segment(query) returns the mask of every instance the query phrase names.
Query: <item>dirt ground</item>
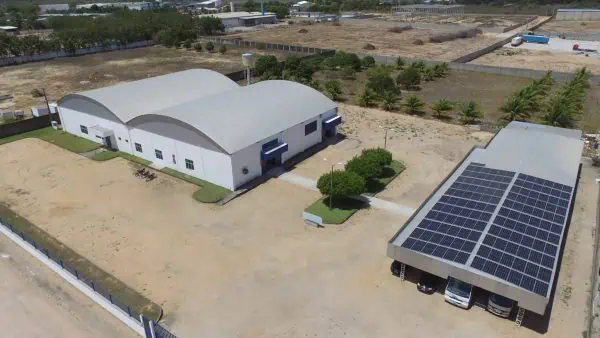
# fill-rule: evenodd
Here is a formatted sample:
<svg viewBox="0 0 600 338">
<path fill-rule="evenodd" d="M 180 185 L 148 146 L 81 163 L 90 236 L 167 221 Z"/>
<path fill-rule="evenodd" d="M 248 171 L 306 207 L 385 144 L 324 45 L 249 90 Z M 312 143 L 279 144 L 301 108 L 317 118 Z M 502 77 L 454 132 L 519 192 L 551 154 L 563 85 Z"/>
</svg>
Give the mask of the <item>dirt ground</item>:
<svg viewBox="0 0 600 338">
<path fill-rule="evenodd" d="M 533 337 L 539 334 L 527 328 L 516 329 L 513 322 L 500 319 L 477 308 L 466 311 L 444 304 L 442 295 L 425 296 L 417 292 L 413 283 L 400 281 L 389 273 L 390 260 L 385 256 L 386 243 L 407 218 L 375 209 L 361 210 L 344 224 L 318 229 L 303 224 L 301 211 L 319 197 L 318 193 L 274 178 L 223 207 L 200 204 L 189 197 L 196 187 L 161 174 L 150 183 L 134 178 L 133 165 L 123 159 L 95 162 L 38 140 L 27 139 L 0 146 L 0 198 L 16 211 L 92 261 L 163 306 L 166 314 L 165 323 L 178 336 L 240 337 L 317 336 L 394 337 L 398 336 Z M 346 161 L 363 147 L 383 145 L 384 126 L 395 129 L 388 132 L 387 146 L 396 158 L 405 162 L 409 168 L 377 197 L 416 207 L 474 144 L 486 142 L 491 135 L 448 124 L 380 111 L 341 106 L 347 139 L 316 154 L 291 171 L 299 174 L 314 177 L 340 162 Z M 566 337 L 582 331 L 591 259 L 590 229 L 594 224 L 596 189 L 593 184 L 594 170 L 584 168 L 576 210 L 557 291 L 552 313 L 548 337 Z"/>
<path fill-rule="evenodd" d="M 574 72 L 575 70 L 584 66 L 591 72 L 596 75 L 600 75 L 600 57 L 596 56 L 574 55 L 573 53 L 552 51 L 545 51 L 531 50 L 522 48 L 518 49 L 505 48 L 501 48 L 477 59 L 469 63 L 502 67 L 534 69 L 541 70 L 550 70 L 558 72 Z"/>
<path fill-rule="evenodd" d="M 31 115 L 31 106 L 43 104 L 43 98 L 35 98 L 31 95 L 31 91 L 36 88 L 45 88 L 50 101 L 55 101 L 67 94 L 112 85 L 120 82 L 137 80 L 193 68 L 203 68 L 210 69 L 223 73 L 227 73 L 243 69 L 241 58 L 242 49 L 228 46 L 228 51 L 224 54 L 192 51 L 157 46 L 143 48 L 95 54 L 70 58 L 65 58 L 42 62 L 0 68 L 0 95 L 9 94 L 15 97 L 10 100 L 0 101 L 0 109 L 15 110 L 24 110 L 26 115 Z M 250 50 L 257 55 L 268 53 L 284 60 L 290 53 L 280 53 L 273 51 Z"/>
<path fill-rule="evenodd" d="M 379 55 L 397 56 L 399 55 L 411 58 L 420 58 L 444 61 L 449 61 L 496 42 L 497 38 L 492 36 L 482 35 L 473 38 L 459 39 L 442 43 L 428 43 L 428 37 L 436 32 L 431 29 L 414 29 L 400 33 L 394 33 L 388 32 L 388 28 L 384 26 L 356 20 L 354 23 L 343 22 L 338 26 L 328 23 L 322 23 L 311 25 L 291 25 L 287 27 L 236 34 L 231 35 L 231 37 L 241 37 L 245 39 L 265 42 L 294 44 L 311 47 L 330 48 L 344 51 L 369 53 Z M 377 50 L 366 50 L 362 48 L 368 43 L 374 45 Z M 413 45 L 414 39 L 420 39 L 424 41 L 425 45 Z M 306 29 L 308 33 L 298 33 L 302 29 Z"/>
<path fill-rule="evenodd" d="M 508 27 L 518 23 L 524 22 L 527 18 L 522 16 L 498 15 L 470 15 L 451 17 L 453 16 L 419 16 L 418 15 L 407 18 L 405 22 L 414 23 L 430 23 L 441 24 L 460 25 L 472 27 L 482 25 L 485 27 Z M 385 15 L 385 19 L 397 19 L 389 15 Z"/>
<path fill-rule="evenodd" d="M 560 33 L 600 33 L 600 21 L 561 21 L 553 20 L 539 27 L 539 30 Z"/>
<path fill-rule="evenodd" d="M 124 337 L 133 338 L 138 336 L 106 311 L 68 284 L 5 236 L 0 234 L 0 274 L 2 283 L 0 289 L 0 309 L 2 313 L 0 321 L 4 337 L 49 337 L 53 338 L 66 337 Z"/>
</svg>

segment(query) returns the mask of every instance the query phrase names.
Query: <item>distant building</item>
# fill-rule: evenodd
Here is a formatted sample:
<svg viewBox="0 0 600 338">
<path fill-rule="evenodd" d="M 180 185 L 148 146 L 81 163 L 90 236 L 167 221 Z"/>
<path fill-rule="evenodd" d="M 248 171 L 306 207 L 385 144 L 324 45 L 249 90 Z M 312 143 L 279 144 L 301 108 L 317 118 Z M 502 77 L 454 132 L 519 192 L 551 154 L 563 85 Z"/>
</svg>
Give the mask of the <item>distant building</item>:
<svg viewBox="0 0 600 338">
<path fill-rule="evenodd" d="M 600 9 L 558 9 L 556 15 L 555 20 L 560 21 L 596 21 L 600 20 Z"/>
<path fill-rule="evenodd" d="M 213 16 L 221 19 L 225 27 L 228 28 L 243 26 L 254 26 L 260 24 L 274 24 L 278 22 L 275 13 L 266 13 L 262 16 L 260 12 L 227 12 L 229 13 L 207 14 L 198 16 L 200 17 Z"/>
<path fill-rule="evenodd" d="M 69 9 L 69 4 L 48 4 L 46 5 L 39 5 L 40 11 L 42 14 L 47 12 L 50 11 L 68 11 Z"/>
<path fill-rule="evenodd" d="M 17 35 L 19 32 L 17 27 L 13 26 L 0 26 L 0 33 L 4 33 L 10 35 Z"/>
<path fill-rule="evenodd" d="M 95 6 L 102 8 L 112 7 L 121 8 L 126 8 L 130 10 L 149 10 L 152 6 L 152 2 L 118 2 L 116 3 L 95 3 L 76 5 L 76 9 L 89 9 Z"/>
</svg>

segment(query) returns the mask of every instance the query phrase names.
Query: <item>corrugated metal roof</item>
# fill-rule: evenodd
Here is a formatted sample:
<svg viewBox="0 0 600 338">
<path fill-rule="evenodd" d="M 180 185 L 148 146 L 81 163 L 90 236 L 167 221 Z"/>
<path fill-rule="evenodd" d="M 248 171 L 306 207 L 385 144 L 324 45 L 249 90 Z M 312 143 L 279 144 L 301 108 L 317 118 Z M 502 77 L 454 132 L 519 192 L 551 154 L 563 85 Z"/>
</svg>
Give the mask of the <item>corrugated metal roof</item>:
<svg viewBox="0 0 600 338">
<path fill-rule="evenodd" d="M 82 92 L 65 96 L 59 102 L 63 102 L 71 97 L 82 96 L 94 100 L 103 105 L 125 123 L 136 117 L 179 104 L 239 87 L 235 82 L 220 73 L 204 69 L 191 69 L 188 70 L 115 85 Z"/>
<path fill-rule="evenodd" d="M 230 154 L 234 153 L 248 146 L 315 117 L 321 114 L 336 108 L 336 104 L 331 100 L 321 93 L 307 86 L 291 81 L 274 80 L 260 82 L 255 84 L 174 106 L 155 111 L 154 113 L 178 119 L 196 128 L 209 137 Z M 201 106 L 201 114 L 197 111 Z"/>
</svg>

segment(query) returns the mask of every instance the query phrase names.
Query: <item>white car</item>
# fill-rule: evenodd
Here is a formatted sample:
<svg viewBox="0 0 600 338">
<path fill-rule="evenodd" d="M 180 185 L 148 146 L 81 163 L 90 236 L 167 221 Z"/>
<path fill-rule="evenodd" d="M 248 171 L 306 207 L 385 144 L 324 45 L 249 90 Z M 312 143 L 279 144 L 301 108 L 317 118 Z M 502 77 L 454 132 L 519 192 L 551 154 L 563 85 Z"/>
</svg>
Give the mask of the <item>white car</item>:
<svg viewBox="0 0 600 338">
<path fill-rule="evenodd" d="M 489 295 L 487 310 L 492 313 L 498 316 L 505 318 L 509 317 L 514 305 L 514 301 L 505 297 L 498 295 L 494 293 L 490 293 L 490 297 Z"/>
<path fill-rule="evenodd" d="M 451 277 L 449 277 L 444 297 L 447 302 L 456 306 L 466 309 L 468 309 L 470 305 L 472 296 L 472 285 Z"/>
</svg>

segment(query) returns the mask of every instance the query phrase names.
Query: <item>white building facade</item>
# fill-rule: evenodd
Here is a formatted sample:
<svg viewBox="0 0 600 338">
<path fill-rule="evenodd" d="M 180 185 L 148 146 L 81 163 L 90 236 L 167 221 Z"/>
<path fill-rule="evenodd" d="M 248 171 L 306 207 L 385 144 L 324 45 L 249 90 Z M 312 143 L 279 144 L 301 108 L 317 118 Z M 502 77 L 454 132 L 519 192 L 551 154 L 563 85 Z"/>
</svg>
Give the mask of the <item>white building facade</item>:
<svg viewBox="0 0 600 338">
<path fill-rule="evenodd" d="M 341 121 L 335 103 L 314 89 L 294 82 L 284 81 L 263 81 L 243 88 L 223 75 L 212 71 L 195 69 L 65 96 L 57 104 L 64 131 L 102 144 L 108 148 L 128 153 L 152 162 L 159 167 L 167 167 L 229 189 L 234 190 L 336 133 L 336 127 Z"/>
</svg>

